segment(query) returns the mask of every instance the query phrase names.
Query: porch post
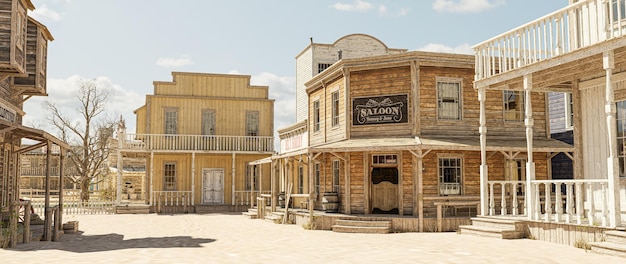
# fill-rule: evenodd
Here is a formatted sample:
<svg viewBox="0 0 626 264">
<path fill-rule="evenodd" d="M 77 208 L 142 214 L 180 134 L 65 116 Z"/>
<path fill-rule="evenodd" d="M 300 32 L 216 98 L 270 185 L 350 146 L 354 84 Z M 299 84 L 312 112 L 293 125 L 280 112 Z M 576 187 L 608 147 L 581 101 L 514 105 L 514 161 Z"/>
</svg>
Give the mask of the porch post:
<svg viewBox="0 0 626 264">
<path fill-rule="evenodd" d="M 270 163 L 270 182 L 271 202 L 270 204 L 271 212 L 275 212 L 276 210 L 277 198 L 277 188 L 276 183 L 277 185 L 277 178 L 276 180 L 277 175 L 276 170 L 278 169 L 277 165 L 279 161 L 279 159 L 274 160 L 273 158 Z"/>
<path fill-rule="evenodd" d="M 232 187 L 231 188 L 231 204 L 235 205 L 235 172 L 236 174 L 235 168 L 235 164 L 236 154 L 234 153 L 232 153 L 231 170 Z M 252 201 L 252 206 L 254 206 L 254 201 L 253 197 L 251 197 Z M 253 186 L 251 189 L 253 190 Z"/>
<path fill-rule="evenodd" d="M 191 172 L 191 196 L 190 200 L 191 206 L 194 206 L 195 194 L 195 170 L 195 152 L 192 152 Z"/>
<path fill-rule="evenodd" d="M 150 197 L 149 205 L 154 206 L 152 205 L 156 205 L 152 202 L 155 201 L 155 197 L 153 197 L 154 193 L 154 187 L 153 183 L 154 173 L 154 153 L 152 150 L 150 153 L 150 172 L 149 170 L 150 178 L 150 182 L 149 199 Z"/>
<path fill-rule="evenodd" d="M 122 174 L 123 166 L 123 159 L 122 154 L 123 140 L 125 140 L 124 128 L 118 127 L 118 132 L 117 139 L 118 137 L 117 152 L 117 162 L 116 166 L 117 168 L 116 177 L 117 175 L 116 184 L 116 205 L 120 205 L 121 204 L 122 188 L 122 182 L 123 172 Z"/>
<path fill-rule="evenodd" d="M 479 129 L 480 137 L 481 158 L 480 173 L 480 215 L 486 216 L 488 208 L 487 206 L 488 196 L 487 189 L 488 175 L 488 171 L 486 149 L 486 136 L 487 132 L 486 123 L 485 104 L 486 100 L 486 88 L 483 87 L 478 89 L 478 97 L 480 104 L 480 117 L 479 121 L 480 125 Z M 421 171 L 417 172 L 421 175 Z"/>
<path fill-rule="evenodd" d="M 614 101 L 614 89 L 612 85 L 612 70 L 614 67 L 614 54 L 613 50 L 603 52 L 603 66 L 606 71 L 605 98 L 605 108 L 607 127 L 608 148 L 607 169 L 608 189 L 609 227 L 615 227 L 619 224 L 621 224 L 620 209 L 619 179 L 618 170 L 619 168 L 617 156 L 617 146 L 616 131 L 617 131 L 615 115 L 616 115 L 616 107 Z"/>
<path fill-rule="evenodd" d="M 533 158 L 533 131 L 534 121 L 532 115 L 532 96 L 531 92 L 532 86 L 532 74 L 526 74 L 523 78 L 523 85 L 524 91 L 526 138 L 527 140 L 527 155 L 526 178 L 526 191 L 525 196 L 526 212 L 528 219 L 538 219 L 538 215 L 533 215 L 534 209 L 534 197 L 539 194 L 534 192 L 535 188 L 533 188 L 531 184 L 535 179 L 535 164 Z"/>
</svg>

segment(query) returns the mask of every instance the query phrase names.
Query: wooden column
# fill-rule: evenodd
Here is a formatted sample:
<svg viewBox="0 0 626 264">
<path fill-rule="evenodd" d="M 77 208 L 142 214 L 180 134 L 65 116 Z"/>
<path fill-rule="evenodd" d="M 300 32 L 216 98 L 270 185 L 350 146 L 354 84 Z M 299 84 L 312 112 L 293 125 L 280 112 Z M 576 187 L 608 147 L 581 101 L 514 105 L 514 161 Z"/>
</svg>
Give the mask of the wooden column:
<svg viewBox="0 0 626 264">
<path fill-rule="evenodd" d="M 584 179 L 583 170 L 584 172 L 583 155 L 583 147 L 582 126 L 583 128 L 582 119 L 582 109 L 581 97 L 579 87 L 579 82 L 577 79 L 572 81 L 572 96 L 573 104 L 572 109 L 574 117 L 573 122 L 574 155 L 573 164 L 573 179 L 580 180 Z"/>
<path fill-rule="evenodd" d="M 276 171 L 278 168 L 277 163 L 278 165 L 279 160 L 273 160 L 273 158 L 270 164 L 270 179 L 271 197 L 270 208 L 271 212 L 275 212 L 278 199 L 277 186 L 277 175 Z"/>
<path fill-rule="evenodd" d="M 120 128 L 118 128 L 118 136 L 117 134 L 118 141 L 116 155 L 117 153 L 117 166 L 116 193 L 116 205 L 120 206 L 121 202 L 122 190 L 123 166 L 123 156 L 122 154 L 123 142 L 125 139 L 124 130 Z"/>
<path fill-rule="evenodd" d="M 195 164 L 195 152 L 192 152 L 191 163 L 191 202 L 190 200 L 192 207 L 195 203 L 194 204 L 195 199 L 195 177 L 196 173 Z M 234 196 L 234 193 L 231 195 Z"/>
<path fill-rule="evenodd" d="M 535 164 L 533 158 L 533 132 L 534 122 L 532 114 L 532 96 L 531 92 L 532 88 L 532 74 L 526 74 L 523 78 L 524 96 L 525 102 L 525 123 L 526 129 L 527 151 L 526 183 L 526 189 L 525 198 L 527 218 L 532 219 L 538 219 L 539 215 L 533 215 L 534 209 L 534 197 L 539 193 L 534 193 L 535 188 L 532 188 L 531 182 L 535 180 Z"/>
<path fill-rule="evenodd" d="M 363 151 L 363 159 L 364 165 L 363 163 L 364 168 L 363 169 L 364 173 L 363 178 L 364 176 L 364 198 L 364 214 L 370 214 L 371 212 L 370 194 L 371 190 L 370 191 L 371 182 L 370 175 L 371 177 L 370 170 L 368 159 L 368 152 Z"/>
<path fill-rule="evenodd" d="M 52 221 L 51 217 L 52 215 L 50 211 L 51 210 L 50 205 L 50 188 L 51 188 L 50 184 L 51 152 L 52 146 L 50 141 L 48 141 L 46 147 L 47 147 L 46 154 L 46 158 L 45 181 L 45 189 L 44 212 L 45 217 L 44 222 L 44 239 L 47 241 L 51 241 L 52 227 Z"/>
<path fill-rule="evenodd" d="M 236 173 L 235 169 L 236 163 L 235 165 L 236 154 L 234 153 L 232 153 L 231 170 L 231 180 L 232 184 L 231 191 L 231 203 L 234 204 L 235 204 L 235 173 Z M 256 199 L 252 199 L 252 206 L 254 206 L 254 200 Z"/>
<path fill-rule="evenodd" d="M 309 156 L 308 161 L 309 167 L 308 165 L 309 173 L 309 213 L 310 221 L 313 222 L 313 218 L 314 206 L 315 206 L 314 201 L 315 186 L 314 177 L 314 161 L 315 157 L 309 151 L 308 156 Z"/>
<path fill-rule="evenodd" d="M 350 174 L 350 152 L 346 152 L 346 156 L 344 162 L 345 184 L 345 202 L 346 200 L 345 209 L 345 213 L 347 214 L 351 214 L 351 201 Z"/>
<path fill-rule="evenodd" d="M 605 110 L 607 126 L 607 134 L 609 154 L 607 160 L 608 197 L 609 219 L 609 227 L 615 227 L 621 223 L 619 184 L 619 176 L 618 172 L 619 168 L 617 154 L 617 141 L 616 134 L 617 130 L 615 117 L 616 113 L 616 106 L 614 100 L 614 89 L 612 83 L 612 71 L 614 67 L 614 54 L 613 50 L 603 52 L 603 66 L 606 71 L 605 98 Z"/>
<path fill-rule="evenodd" d="M 150 185 L 149 196 L 150 200 L 149 205 L 155 206 L 153 205 L 156 205 L 152 202 L 155 201 L 155 197 L 153 197 L 154 193 L 153 179 L 154 177 L 154 153 L 152 150 L 150 153 L 150 169 L 149 173 L 150 177 Z"/>
<path fill-rule="evenodd" d="M 419 223 L 418 230 L 420 232 L 424 232 L 424 206 L 423 183 L 423 169 L 424 171 L 423 162 L 423 154 L 422 149 L 419 149 L 417 154 L 417 190 L 418 204 L 417 202 L 418 210 Z"/>
<path fill-rule="evenodd" d="M 57 230 L 62 231 L 63 229 L 62 225 L 63 221 L 64 201 L 64 180 L 65 176 L 64 169 L 64 162 L 65 150 L 60 145 L 59 160 L 59 193 L 58 198 L 59 222 L 57 226 Z"/>
<path fill-rule="evenodd" d="M 486 88 L 480 88 L 478 91 L 478 97 L 480 104 L 479 130 L 480 136 L 481 157 L 480 174 L 480 209 L 481 207 L 480 215 L 487 216 L 488 205 L 487 207 L 488 197 L 487 189 L 488 175 L 488 170 L 486 150 L 486 133 L 487 135 L 485 106 L 486 102 Z"/>
</svg>

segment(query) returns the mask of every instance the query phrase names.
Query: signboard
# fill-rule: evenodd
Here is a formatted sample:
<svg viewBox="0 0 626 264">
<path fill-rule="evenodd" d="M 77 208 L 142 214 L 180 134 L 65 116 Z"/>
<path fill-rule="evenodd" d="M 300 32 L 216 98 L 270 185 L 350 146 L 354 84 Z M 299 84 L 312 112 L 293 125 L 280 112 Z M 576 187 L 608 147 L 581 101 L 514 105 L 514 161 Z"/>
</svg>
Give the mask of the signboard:
<svg viewBox="0 0 626 264">
<path fill-rule="evenodd" d="M 362 125 L 378 124 L 399 123 L 408 123 L 408 111 L 407 94 L 403 95 L 395 95 L 372 97 L 354 98 L 352 103 L 353 119 L 353 126 Z"/>
<path fill-rule="evenodd" d="M 16 111 L 15 111 L 8 107 L 4 105 L 0 102 L 0 119 L 14 123 L 16 122 Z"/>
</svg>

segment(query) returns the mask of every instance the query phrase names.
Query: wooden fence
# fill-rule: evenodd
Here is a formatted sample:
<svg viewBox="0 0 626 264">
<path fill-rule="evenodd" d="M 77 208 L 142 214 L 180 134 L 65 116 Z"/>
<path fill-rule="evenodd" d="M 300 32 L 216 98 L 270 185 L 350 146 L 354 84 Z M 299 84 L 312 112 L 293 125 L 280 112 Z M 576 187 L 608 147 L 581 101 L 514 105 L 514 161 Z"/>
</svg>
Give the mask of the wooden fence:
<svg viewBox="0 0 626 264">
<path fill-rule="evenodd" d="M 91 214 L 114 214 L 115 212 L 114 208 L 115 200 L 111 198 L 107 198 L 100 196 L 90 196 L 89 201 L 82 202 L 79 195 L 69 195 L 63 197 L 63 214 L 66 215 Z M 45 207 L 45 200 L 42 198 L 33 198 L 31 201 L 34 212 L 43 218 Z M 53 197 L 50 202 L 51 206 L 58 205 L 58 197 Z"/>
</svg>

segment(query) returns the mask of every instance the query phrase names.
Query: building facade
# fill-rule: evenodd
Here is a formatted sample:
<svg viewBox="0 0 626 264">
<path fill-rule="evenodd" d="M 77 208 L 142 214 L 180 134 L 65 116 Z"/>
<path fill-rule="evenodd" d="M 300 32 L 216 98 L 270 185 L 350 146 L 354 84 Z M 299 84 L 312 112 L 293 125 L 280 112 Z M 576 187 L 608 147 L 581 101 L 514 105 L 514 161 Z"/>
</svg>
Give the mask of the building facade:
<svg viewBox="0 0 626 264">
<path fill-rule="evenodd" d="M 250 85 L 250 76 L 218 74 L 173 72 L 173 81 L 169 82 L 154 81 L 154 95 L 146 95 L 146 103 L 135 111 L 137 119 L 137 134 L 123 134 L 119 143 L 119 156 L 142 156 L 146 158 L 146 170 L 147 177 L 145 189 L 149 190 L 146 199 L 148 203 L 156 208 L 163 206 L 194 208 L 204 205 L 249 205 L 254 194 L 263 185 L 269 193 L 269 166 L 258 172 L 246 164 L 251 161 L 271 156 L 273 152 L 273 110 L 274 100 L 268 98 L 268 87 Z M 263 174 L 268 175 L 264 181 L 261 178 Z"/>
</svg>

